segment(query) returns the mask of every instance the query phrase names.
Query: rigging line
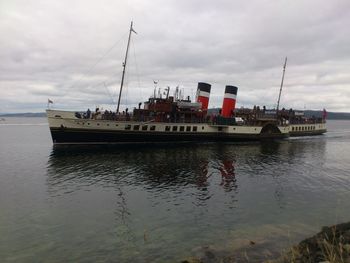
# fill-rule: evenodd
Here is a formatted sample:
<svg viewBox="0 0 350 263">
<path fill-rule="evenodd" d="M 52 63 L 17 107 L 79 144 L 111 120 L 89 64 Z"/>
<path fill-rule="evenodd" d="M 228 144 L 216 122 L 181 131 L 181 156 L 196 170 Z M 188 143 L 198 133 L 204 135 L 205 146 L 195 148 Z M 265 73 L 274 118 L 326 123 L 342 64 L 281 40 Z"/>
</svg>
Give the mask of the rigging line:
<svg viewBox="0 0 350 263">
<path fill-rule="evenodd" d="M 139 95 L 141 96 L 141 102 L 143 99 L 144 98 L 142 89 L 139 87 L 141 86 L 140 83 L 140 78 L 139 74 L 138 65 L 136 57 L 136 51 L 134 43 L 133 39 L 132 42 L 134 56 L 136 71 L 138 88 L 140 91 Z"/>
<path fill-rule="evenodd" d="M 111 94 L 106 84 L 105 83 L 104 81 L 103 83 L 106 90 L 107 90 L 108 94 L 110 97 L 112 104 L 115 104 L 115 102 L 112 95 Z"/>
<path fill-rule="evenodd" d="M 109 53 L 122 41 L 127 34 L 124 34 L 121 38 L 116 41 L 99 59 L 91 66 L 89 67 L 87 71 L 85 71 L 79 79 L 75 81 L 75 83 L 67 88 L 65 94 L 64 92 L 63 95 L 60 96 L 62 97 L 66 95 L 70 89 L 71 88 L 75 87 L 79 83 L 80 83 L 82 79 L 94 69 Z"/>
<path fill-rule="evenodd" d="M 171 78 L 161 78 L 157 77 L 156 80 L 160 82 L 158 83 L 167 83 L 171 82 L 176 83 L 176 86 L 179 83 L 181 83 L 181 85 L 193 85 L 194 83 L 196 86 L 198 81 L 196 80 L 190 81 L 192 80 L 179 79 L 181 80 L 177 79 L 176 80 Z M 142 82 L 147 82 L 147 83 L 151 80 L 148 78 L 147 78 L 139 80 Z M 212 81 L 210 82 L 214 82 L 216 81 Z M 148 83 L 147 85 L 149 85 Z"/>
<path fill-rule="evenodd" d="M 108 50 L 86 71 L 80 79 L 76 81 L 77 83 L 74 84 L 80 83 L 79 82 L 79 81 L 83 79 L 85 76 L 86 75 L 92 71 L 96 65 L 100 63 L 114 48 L 115 46 L 116 48 L 117 44 L 119 44 L 126 34 L 124 34 L 119 40 L 114 43 L 112 47 Z M 72 87 L 76 86 L 74 85 L 70 86 Z"/>
<path fill-rule="evenodd" d="M 112 80 L 108 81 L 108 85 L 112 87 L 112 90 L 109 90 L 109 95 L 112 96 L 112 99 L 115 105 L 117 102 L 117 100 L 113 98 L 116 98 L 117 97 L 117 93 L 115 87 L 112 86 L 116 86 L 119 80 L 119 79 L 117 80 Z"/>
<path fill-rule="evenodd" d="M 124 104 L 125 102 L 125 109 L 128 108 L 128 103 L 129 87 L 129 72 L 126 73 L 125 89 Z"/>
<path fill-rule="evenodd" d="M 88 87 L 94 88 L 98 88 L 101 84 L 102 86 L 102 84 L 106 86 L 106 81 L 111 78 L 106 78 L 102 80 L 94 84 L 95 85 L 91 85 Z M 108 91 L 108 95 L 111 95 L 109 96 L 115 97 L 115 95 L 110 90 L 106 90 Z M 110 81 L 108 82 L 113 83 L 113 81 Z M 111 99 L 115 102 L 113 98 Z M 117 82 L 117 80 L 114 81 Z"/>
<path fill-rule="evenodd" d="M 119 105 L 122 106 L 120 105 L 127 107 L 128 96 L 129 80 L 130 68 L 129 66 L 129 71 L 126 71 L 125 74 L 123 87 L 124 95 L 120 98 L 120 102 Z M 116 105 L 116 112 L 117 110 L 117 103 Z M 121 112 L 120 108 L 119 107 L 119 112 Z"/>
</svg>

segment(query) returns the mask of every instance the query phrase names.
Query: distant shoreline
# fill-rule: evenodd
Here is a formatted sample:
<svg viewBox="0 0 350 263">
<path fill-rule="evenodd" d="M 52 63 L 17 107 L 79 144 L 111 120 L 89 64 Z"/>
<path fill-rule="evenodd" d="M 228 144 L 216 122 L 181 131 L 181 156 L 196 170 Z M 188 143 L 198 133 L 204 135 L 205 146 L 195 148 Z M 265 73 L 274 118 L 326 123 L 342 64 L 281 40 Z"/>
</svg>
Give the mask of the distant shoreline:
<svg viewBox="0 0 350 263">
<path fill-rule="evenodd" d="M 46 113 L 45 112 L 33 113 L 28 112 L 26 113 L 6 113 L 0 114 L 0 117 L 46 117 Z M 350 113 L 344 112 L 327 112 L 327 119 L 330 120 L 350 120 Z M 318 117 L 322 117 L 322 111 L 305 110 L 305 115 L 310 117 L 313 116 Z M 207 111 L 212 112 L 218 112 L 218 109 L 210 109 Z"/>
<path fill-rule="evenodd" d="M 44 112 L 40 112 L 42 113 L 14 113 L 0 114 L 0 117 L 46 117 L 46 113 Z"/>
</svg>

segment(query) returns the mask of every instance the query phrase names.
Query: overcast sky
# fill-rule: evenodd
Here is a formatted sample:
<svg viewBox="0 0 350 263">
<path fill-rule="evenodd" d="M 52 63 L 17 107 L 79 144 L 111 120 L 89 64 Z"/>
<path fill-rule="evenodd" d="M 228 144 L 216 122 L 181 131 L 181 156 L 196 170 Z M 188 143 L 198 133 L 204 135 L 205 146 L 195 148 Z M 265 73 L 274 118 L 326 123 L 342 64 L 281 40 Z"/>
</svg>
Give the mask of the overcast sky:
<svg viewBox="0 0 350 263">
<path fill-rule="evenodd" d="M 114 109 L 120 85 L 122 67 L 130 21 L 134 20 L 134 28 L 138 34 L 132 36 L 127 70 L 125 90 L 122 97 L 122 108 L 137 106 L 138 102 L 147 100 L 154 90 L 153 80 L 157 80 L 160 88 L 171 87 L 173 91 L 177 85 L 187 94 L 194 97 L 198 81 L 213 84 L 209 107 L 221 107 L 225 84 L 238 86 L 237 106 L 265 105 L 269 107 L 276 106 L 284 59 L 288 55 L 288 61 L 281 103 L 282 107 L 305 109 L 326 109 L 330 111 L 350 111 L 350 1 L 324 0 L 251 0 L 130 0 L 126 1 L 48 0 L 0 0 L 0 112 L 40 112 L 45 110 L 48 98 L 54 101 L 53 108 L 83 110 L 97 106 Z"/>
</svg>

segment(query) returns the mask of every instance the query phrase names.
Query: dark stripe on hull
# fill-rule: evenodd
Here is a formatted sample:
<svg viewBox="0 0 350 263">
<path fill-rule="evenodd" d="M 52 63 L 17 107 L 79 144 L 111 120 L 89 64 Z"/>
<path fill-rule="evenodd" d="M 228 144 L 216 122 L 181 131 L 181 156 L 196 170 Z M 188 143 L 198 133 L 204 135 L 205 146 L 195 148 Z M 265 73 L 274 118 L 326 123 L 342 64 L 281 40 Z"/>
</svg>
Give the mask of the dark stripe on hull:
<svg viewBox="0 0 350 263">
<path fill-rule="evenodd" d="M 68 143 L 72 144 L 77 143 L 116 143 L 161 142 L 188 142 L 186 141 L 203 142 L 228 141 L 254 141 L 268 139 L 280 139 L 288 137 L 288 135 L 282 134 L 261 134 L 257 135 L 253 134 L 236 134 L 214 133 L 193 133 L 171 132 L 167 133 L 163 132 L 141 132 L 127 131 L 129 132 L 119 131 L 93 130 L 69 129 L 65 128 L 63 129 L 59 128 L 57 129 L 51 128 L 51 134 L 54 143 L 62 143 L 60 144 Z"/>
<path fill-rule="evenodd" d="M 294 132 L 296 131 L 293 132 L 290 132 L 290 136 L 293 137 L 309 136 L 320 135 L 321 135 L 327 132 L 327 130 L 325 129 L 321 130 L 307 131 Z"/>
</svg>

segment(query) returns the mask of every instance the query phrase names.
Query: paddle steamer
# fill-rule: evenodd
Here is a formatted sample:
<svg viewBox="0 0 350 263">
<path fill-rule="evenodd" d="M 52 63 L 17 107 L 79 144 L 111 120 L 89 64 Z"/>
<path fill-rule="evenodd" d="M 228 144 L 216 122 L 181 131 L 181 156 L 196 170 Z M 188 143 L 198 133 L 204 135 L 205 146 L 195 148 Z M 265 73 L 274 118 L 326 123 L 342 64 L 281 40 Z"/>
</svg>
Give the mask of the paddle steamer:
<svg viewBox="0 0 350 263">
<path fill-rule="evenodd" d="M 240 141 L 274 139 L 281 139 L 293 136 L 320 134 L 326 132 L 325 121 L 315 119 L 306 123 L 304 118 L 295 118 L 295 111 L 288 112 L 276 110 L 256 109 L 235 109 L 238 87 L 230 85 L 226 85 L 222 107 L 218 113 L 209 113 L 208 106 L 210 97 L 211 85 L 203 82 L 198 82 L 196 99 L 193 103 L 188 96 L 185 100 L 178 94 L 180 90 L 176 89 L 174 96 L 169 96 L 170 88 L 168 88 L 164 99 L 162 95 L 150 97 L 145 103 L 139 103 L 138 108 L 134 108 L 132 114 L 126 110 L 120 113 L 119 109 L 131 35 L 134 31 L 131 23 L 128 40 L 127 49 L 123 66 L 123 73 L 116 112 L 106 111 L 102 112 L 98 109 L 93 111 L 77 112 L 48 109 L 46 111 L 52 138 L 54 144 L 78 144 L 133 143 L 162 142 L 195 142 Z M 283 73 L 281 88 L 282 89 L 284 75 Z"/>
</svg>

